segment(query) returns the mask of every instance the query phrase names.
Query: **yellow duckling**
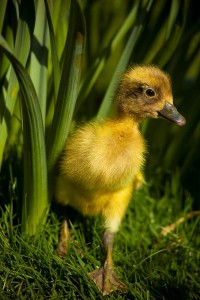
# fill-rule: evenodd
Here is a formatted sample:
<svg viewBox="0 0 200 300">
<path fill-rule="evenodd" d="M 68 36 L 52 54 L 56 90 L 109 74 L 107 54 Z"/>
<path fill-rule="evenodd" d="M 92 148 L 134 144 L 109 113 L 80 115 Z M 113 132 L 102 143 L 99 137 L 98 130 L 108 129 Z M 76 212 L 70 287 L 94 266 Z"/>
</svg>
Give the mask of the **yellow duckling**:
<svg viewBox="0 0 200 300">
<path fill-rule="evenodd" d="M 104 220 L 105 231 L 103 236 L 103 240 L 106 254 L 105 262 L 102 268 L 89 273 L 97 285 L 104 295 L 118 289 L 122 291 L 126 291 L 126 287 L 115 275 L 112 260 L 112 251 L 114 235 L 119 229 L 120 224 L 125 213 L 133 193 L 143 182 L 142 170 L 145 159 L 145 142 L 139 130 L 139 125 L 142 120 L 146 118 L 156 118 L 161 117 L 169 120 L 181 126 L 185 124 L 185 119 L 176 109 L 173 105 L 173 99 L 170 80 L 169 76 L 158 68 L 150 65 L 142 66 L 131 68 L 123 74 L 115 99 L 117 106 L 117 113 L 114 118 L 106 119 L 100 122 L 91 122 L 75 130 L 66 143 L 60 164 L 60 173 L 57 181 L 56 190 L 56 199 L 60 204 L 72 206 L 84 215 L 94 215 L 101 214 Z M 68 230 L 66 220 L 62 226 L 59 244 L 57 250 L 58 255 L 62 256 L 67 254 L 68 235 Z"/>
</svg>

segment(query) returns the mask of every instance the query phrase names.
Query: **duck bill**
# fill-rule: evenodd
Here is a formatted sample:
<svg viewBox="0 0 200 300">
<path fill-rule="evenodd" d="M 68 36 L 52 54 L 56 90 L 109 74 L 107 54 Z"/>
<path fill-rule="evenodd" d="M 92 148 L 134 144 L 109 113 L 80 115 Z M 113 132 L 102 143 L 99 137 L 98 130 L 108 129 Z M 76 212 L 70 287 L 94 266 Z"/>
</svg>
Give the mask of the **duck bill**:
<svg viewBox="0 0 200 300">
<path fill-rule="evenodd" d="M 174 105 L 166 101 L 163 109 L 159 111 L 158 112 L 159 117 L 166 119 L 174 123 L 175 123 L 180 126 L 184 126 L 186 124 L 186 120 L 185 119 L 178 111 Z"/>
</svg>

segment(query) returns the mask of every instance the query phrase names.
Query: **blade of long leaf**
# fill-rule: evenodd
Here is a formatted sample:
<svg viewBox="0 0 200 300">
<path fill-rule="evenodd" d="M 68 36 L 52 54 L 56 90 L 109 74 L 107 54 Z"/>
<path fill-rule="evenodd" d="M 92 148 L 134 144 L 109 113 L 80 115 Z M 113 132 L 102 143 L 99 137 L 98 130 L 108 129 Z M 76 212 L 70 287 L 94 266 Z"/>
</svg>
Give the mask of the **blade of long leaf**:
<svg viewBox="0 0 200 300">
<path fill-rule="evenodd" d="M 171 33 L 172 29 L 174 26 L 175 22 L 177 18 L 181 3 L 181 1 L 179 0 L 175 0 L 171 2 L 171 7 L 170 11 L 168 24 L 167 26 L 167 30 L 166 39 L 168 39 Z"/>
<path fill-rule="evenodd" d="M 142 31 L 144 25 L 143 24 L 141 20 L 141 23 L 135 26 L 134 26 L 124 50 L 121 56 L 119 63 L 118 63 L 112 78 L 105 95 L 97 115 L 97 119 L 101 119 L 108 115 L 108 113 L 110 109 L 112 103 L 111 100 L 113 97 L 113 93 L 116 89 L 120 79 L 120 74 L 124 71 L 128 64 L 134 48 L 139 37 Z M 151 6 L 153 1 L 150 1 L 147 7 L 146 12 L 146 14 L 149 10 Z"/>
<path fill-rule="evenodd" d="M 48 55 L 49 39 L 49 34 L 47 22 L 45 15 L 45 6 L 43 0 L 38 0 L 37 10 L 36 15 L 36 19 L 33 37 L 32 38 L 32 49 L 30 63 L 30 76 L 32 80 L 35 87 L 36 91 L 41 107 L 42 114 L 43 118 L 43 124 L 45 124 L 46 110 L 47 88 L 47 75 L 48 77 L 47 70 Z"/>
<path fill-rule="evenodd" d="M 51 46 L 50 56 L 49 60 L 48 69 L 50 76 L 50 83 L 48 86 L 49 90 L 48 95 L 48 101 L 46 119 L 46 128 L 50 128 L 53 118 L 55 107 L 56 100 L 58 96 L 61 74 L 61 64 L 63 67 L 62 59 L 63 55 L 62 55 L 66 39 L 68 28 L 68 24 L 69 20 L 68 13 L 66 15 L 70 8 L 70 1 L 48 1 L 45 0 L 46 12 L 49 29 Z M 58 61 L 60 57 L 61 63 Z"/>
<path fill-rule="evenodd" d="M 9 59 L 15 71 L 19 84 L 22 97 L 23 121 L 24 154 L 24 194 L 23 201 L 22 224 L 22 231 L 29 234 L 34 234 L 39 223 L 45 221 L 45 217 L 47 212 L 48 204 L 47 178 L 46 155 L 42 117 L 39 102 L 32 82 L 28 74 L 22 65 L 11 52 L 4 39 L 0 35 L 0 49 Z"/>
<path fill-rule="evenodd" d="M 71 1 L 61 0 L 59 1 L 51 1 L 52 7 L 52 14 L 51 16 L 54 27 L 55 34 L 58 53 L 58 56 L 60 60 L 65 45 L 66 37 L 68 29 L 69 23 L 69 17 L 70 5 Z"/>
<path fill-rule="evenodd" d="M 112 40 L 103 52 L 104 53 L 101 53 L 99 57 L 97 57 L 93 64 L 87 73 L 81 85 L 78 102 L 79 104 L 85 100 L 92 89 L 98 77 L 103 69 L 110 54 L 114 52 L 116 48 L 119 44 L 121 40 L 122 40 L 133 25 L 136 19 L 140 1 L 135 1 L 135 2 L 131 11 L 126 19 L 125 19 L 124 23 Z"/>
<path fill-rule="evenodd" d="M 5 29 L 1 32 L 2 36 L 4 36 L 6 40 L 12 49 L 14 48 L 14 36 L 13 31 L 12 29 L 10 24 L 9 24 L 10 26 L 5 26 Z M 9 62 L 5 56 L 1 53 L 0 56 L 0 67 L 1 65 L 0 72 L 0 79 L 4 76 L 7 71 L 9 66 Z M 8 12 L 4 11 L 5 7 L 3 6 L 6 4 L 0 1 L 0 5 L 2 5 L 2 7 L 0 7 L 0 9 L 2 9 L 1 13 L 1 17 L 3 18 L 1 21 L 3 22 L 4 19 L 5 15 L 3 15 L 3 11 L 5 14 Z M 7 5 L 6 9 L 9 10 L 13 9 L 13 6 L 11 2 L 8 3 L 6 0 L 7 4 Z M 3 23 L 2 22 L 2 27 L 3 25 Z"/>
<path fill-rule="evenodd" d="M 65 50 L 65 56 L 63 68 L 56 106 L 53 120 L 51 129 L 48 137 L 47 146 L 48 168 L 51 175 L 54 169 L 59 155 L 63 148 L 68 134 L 70 129 L 70 126 L 77 97 L 79 88 L 83 50 L 84 44 L 84 37 L 85 29 L 83 16 L 82 11 L 80 7 L 76 1 L 72 1 L 71 5 L 69 27 L 67 40 Z"/>
<path fill-rule="evenodd" d="M 6 9 L 7 5 L 7 0 L 1 0 L 0 3 L 0 33 L 2 32 L 3 24 L 5 16 Z"/>
<path fill-rule="evenodd" d="M 175 50 L 180 40 L 181 36 L 183 32 L 183 28 L 179 27 L 176 27 L 174 31 L 172 37 L 171 35 L 170 41 L 163 46 L 160 51 L 160 53 L 161 57 L 157 60 L 157 64 L 162 68 L 164 67 L 171 57 Z"/>
<path fill-rule="evenodd" d="M 59 88 L 61 73 L 59 62 L 57 49 L 55 37 L 52 20 L 51 19 L 49 8 L 47 1 L 48 0 L 45 0 L 45 2 L 46 12 L 49 29 L 50 36 L 51 50 L 52 61 L 53 69 L 54 84 L 54 88 L 55 98 L 57 98 Z"/>
<path fill-rule="evenodd" d="M 120 79 L 120 75 L 126 69 L 134 47 L 140 34 L 142 29 L 141 25 L 137 26 L 136 26 L 132 32 L 123 52 L 120 59 L 119 63 L 118 63 L 107 90 L 99 110 L 97 115 L 97 119 L 101 119 L 107 116 L 109 111 L 112 104 L 111 99 L 113 98 L 113 94 L 117 87 Z"/>
<path fill-rule="evenodd" d="M 179 0 L 174 0 L 173 3 L 171 7 L 169 19 L 168 24 L 167 38 L 164 44 L 160 50 L 158 54 L 157 63 L 160 67 L 164 67 L 169 60 L 172 56 L 174 52 L 178 45 L 184 30 L 187 13 L 187 5 L 188 4 L 184 3 L 183 15 L 180 22 L 180 20 L 178 20 L 178 12 L 180 12 L 180 8 L 182 11 L 182 7 Z M 170 40 L 168 37 L 170 33 Z M 173 33 L 172 30 L 172 26 L 173 28 Z"/>
<path fill-rule="evenodd" d="M 11 119 L 14 109 L 18 92 L 18 85 L 15 73 L 11 68 L 11 72 L 7 73 L 6 82 L 7 89 L 4 88 L 4 96 L 2 100 L 5 103 L 1 112 L 2 116 L 2 121 L 0 124 L 0 138 L 1 142 L 0 153 L 0 168 L 2 163 L 4 150 L 8 134 L 8 130 Z M 30 49 L 30 36 L 27 23 L 19 19 L 18 22 L 16 35 L 15 44 L 14 48 L 15 54 L 19 59 L 24 66 L 27 61 Z M 21 46 L 26 40 L 25 46 L 21 48 Z"/>
</svg>

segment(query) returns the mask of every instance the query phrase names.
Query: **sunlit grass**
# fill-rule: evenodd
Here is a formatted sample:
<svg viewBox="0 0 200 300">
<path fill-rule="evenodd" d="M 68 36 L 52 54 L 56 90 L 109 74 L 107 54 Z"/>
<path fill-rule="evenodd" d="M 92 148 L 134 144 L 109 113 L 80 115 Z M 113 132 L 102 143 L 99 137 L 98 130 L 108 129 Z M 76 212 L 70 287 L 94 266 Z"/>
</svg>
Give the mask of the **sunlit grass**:
<svg viewBox="0 0 200 300">
<path fill-rule="evenodd" d="M 105 299 L 155 299 L 186 300 L 199 299 L 200 286 L 198 260 L 200 255 L 200 238 L 198 237 L 199 217 L 197 216 L 179 225 L 175 231 L 166 236 L 160 234 L 163 227 L 174 222 L 192 208 L 192 198 L 186 194 L 186 206 L 182 207 L 181 202 L 183 193 L 180 189 L 171 194 L 171 185 L 175 183 L 175 177 L 165 185 L 165 193 L 161 198 L 156 198 L 153 191 L 147 186 L 138 192 L 130 205 L 119 232 L 116 237 L 113 254 L 116 270 L 119 276 L 126 284 L 129 290 L 127 294 L 113 293 Z M 103 247 L 101 241 L 101 235 L 103 229 L 100 218 L 84 218 L 70 208 L 67 214 L 71 223 L 71 237 L 73 242 L 70 246 L 69 256 L 63 261 L 55 255 L 55 250 L 58 239 L 60 216 L 57 208 L 53 207 L 47 223 L 35 236 L 31 238 L 20 234 L 18 226 L 11 227 L 13 215 L 9 206 L 1 212 L 0 250 L 1 254 L 0 267 L 0 293 L 1 299 L 56 299 L 104 299 L 88 276 L 88 272 L 101 265 L 103 258 Z"/>
</svg>

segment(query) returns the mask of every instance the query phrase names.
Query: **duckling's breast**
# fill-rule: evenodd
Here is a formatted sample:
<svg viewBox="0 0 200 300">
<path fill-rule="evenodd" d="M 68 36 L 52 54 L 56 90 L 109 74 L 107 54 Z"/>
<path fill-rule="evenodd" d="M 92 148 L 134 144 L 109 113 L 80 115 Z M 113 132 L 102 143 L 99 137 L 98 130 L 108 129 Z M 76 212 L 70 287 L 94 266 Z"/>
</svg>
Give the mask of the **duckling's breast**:
<svg viewBox="0 0 200 300">
<path fill-rule="evenodd" d="M 87 191 L 94 192 L 102 191 L 103 192 L 110 192 L 119 190 L 128 185 L 134 178 L 135 174 L 140 171 L 144 162 L 145 144 L 136 124 L 131 120 L 127 119 L 122 121 L 116 120 L 109 120 L 99 123 L 94 123 L 88 124 L 79 129 L 69 138 L 65 148 L 63 158 L 61 164 L 61 174 L 68 182 Z"/>
</svg>

